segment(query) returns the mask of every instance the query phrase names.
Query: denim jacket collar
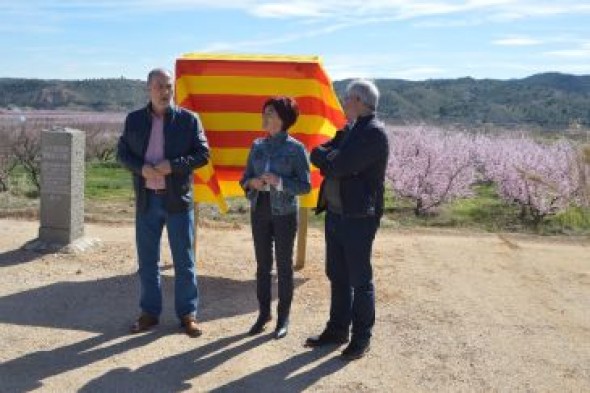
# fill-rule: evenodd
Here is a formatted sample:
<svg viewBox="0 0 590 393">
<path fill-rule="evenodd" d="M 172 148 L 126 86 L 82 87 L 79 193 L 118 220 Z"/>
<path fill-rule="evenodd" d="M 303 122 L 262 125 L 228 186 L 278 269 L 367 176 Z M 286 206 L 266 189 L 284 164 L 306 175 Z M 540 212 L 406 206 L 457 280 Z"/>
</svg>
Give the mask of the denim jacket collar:
<svg viewBox="0 0 590 393">
<path fill-rule="evenodd" d="M 268 135 L 267 137 L 267 141 L 272 145 L 270 146 L 275 146 L 279 145 L 283 143 L 287 140 L 289 134 L 285 131 L 281 131 L 274 135 Z"/>
</svg>

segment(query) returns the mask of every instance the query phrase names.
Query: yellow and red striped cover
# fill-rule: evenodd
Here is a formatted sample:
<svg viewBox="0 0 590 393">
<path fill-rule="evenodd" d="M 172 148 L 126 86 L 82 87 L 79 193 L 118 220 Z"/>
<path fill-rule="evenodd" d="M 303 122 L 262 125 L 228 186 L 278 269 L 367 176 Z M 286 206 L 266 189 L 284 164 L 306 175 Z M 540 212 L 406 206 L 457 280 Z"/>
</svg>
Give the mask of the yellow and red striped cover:
<svg viewBox="0 0 590 393">
<path fill-rule="evenodd" d="M 222 212 L 228 209 L 224 198 L 244 195 L 238 182 L 244 170 L 249 150 L 254 139 L 263 136 L 261 112 L 263 103 L 271 96 L 283 95 L 295 98 L 299 106 L 300 115 L 296 123 L 290 130 L 290 135 L 302 142 L 308 150 L 330 139 L 346 120 L 330 81 L 323 69 L 319 57 L 310 56 L 187 54 L 176 60 L 175 100 L 178 105 L 198 113 L 202 121 L 211 149 L 211 161 L 209 165 L 194 172 L 195 202 L 217 203 Z M 312 192 L 302 197 L 300 201 L 303 207 L 315 207 L 321 177 L 317 168 L 312 168 Z"/>
</svg>

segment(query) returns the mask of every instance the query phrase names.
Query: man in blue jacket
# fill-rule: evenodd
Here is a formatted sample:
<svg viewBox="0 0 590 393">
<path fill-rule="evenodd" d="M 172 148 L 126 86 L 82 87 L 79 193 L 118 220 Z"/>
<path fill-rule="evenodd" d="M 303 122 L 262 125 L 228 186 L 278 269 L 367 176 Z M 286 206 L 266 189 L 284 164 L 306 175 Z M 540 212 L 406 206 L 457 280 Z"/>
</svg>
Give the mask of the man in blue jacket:
<svg viewBox="0 0 590 393">
<path fill-rule="evenodd" d="M 329 321 L 321 335 L 307 339 L 306 346 L 313 347 L 334 344 L 343 344 L 349 341 L 350 329 L 352 324 L 352 334 L 349 345 L 342 352 L 343 359 L 350 360 L 361 358 L 368 352 L 375 319 L 375 297 L 371 261 L 372 246 L 383 212 L 384 180 L 389 152 L 388 140 L 382 123 L 377 120 L 375 114 L 379 97 L 378 89 L 372 82 L 365 80 L 354 80 L 347 87 L 343 106 L 350 125 L 336 133 L 333 139 L 313 150 L 310 157 L 312 163 L 319 168 L 324 178 L 320 190 L 317 212 L 327 211 L 325 221 L 326 261 L 326 272 L 331 284 L 331 301 Z"/>
<path fill-rule="evenodd" d="M 119 140 L 117 154 L 119 162 L 132 172 L 136 204 L 136 241 L 141 287 L 140 303 L 141 313 L 131 328 L 132 334 L 148 330 L 158 323 L 162 307 L 161 280 L 159 266 L 161 237 L 164 225 L 166 225 L 175 270 L 175 311 L 186 333 L 193 338 L 202 334 L 197 322 L 198 291 L 194 252 L 193 171 L 207 164 L 209 157 L 209 148 L 198 116 L 184 109 L 172 105 L 173 84 L 171 72 L 158 68 L 148 74 L 149 104 L 145 107 L 129 114 L 126 119 L 123 133 Z"/>
</svg>

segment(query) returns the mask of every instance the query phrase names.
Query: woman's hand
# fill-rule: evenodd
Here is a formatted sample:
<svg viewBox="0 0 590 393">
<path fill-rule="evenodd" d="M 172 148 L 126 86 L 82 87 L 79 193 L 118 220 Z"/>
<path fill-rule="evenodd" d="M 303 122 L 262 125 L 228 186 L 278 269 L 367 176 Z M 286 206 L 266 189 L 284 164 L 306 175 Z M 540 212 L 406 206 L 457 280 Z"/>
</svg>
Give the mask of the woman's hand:
<svg viewBox="0 0 590 393">
<path fill-rule="evenodd" d="M 266 173 L 262 175 L 261 178 L 266 184 L 269 184 L 275 187 L 277 187 L 278 186 L 280 182 L 280 178 L 276 175 L 272 173 Z"/>
<path fill-rule="evenodd" d="M 261 178 L 253 178 L 248 181 L 248 188 L 253 189 L 260 191 L 263 190 L 266 184 L 264 180 Z"/>
</svg>

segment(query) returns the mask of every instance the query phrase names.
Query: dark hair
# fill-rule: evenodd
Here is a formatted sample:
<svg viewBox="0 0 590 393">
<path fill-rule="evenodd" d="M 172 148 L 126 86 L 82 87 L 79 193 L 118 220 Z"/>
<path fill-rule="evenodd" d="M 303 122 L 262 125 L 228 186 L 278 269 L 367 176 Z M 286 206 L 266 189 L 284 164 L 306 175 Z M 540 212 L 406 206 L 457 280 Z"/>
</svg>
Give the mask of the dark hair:
<svg viewBox="0 0 590 393">
<path fill-rule="evenodd" d="M 277 97 L 273 97 L 269 99 L 265 102 L 263 106 L 263 110 L 267 108 L 268 106 L 272 106 L 281 120 L 282 122 L 282 127 L 283 131 L 288 130 L 296 121 L 298 117 L 299 113 L 299 109 L 296 101 L 292 98 L 284 96 L 279 96 Z"/>
</svg>

